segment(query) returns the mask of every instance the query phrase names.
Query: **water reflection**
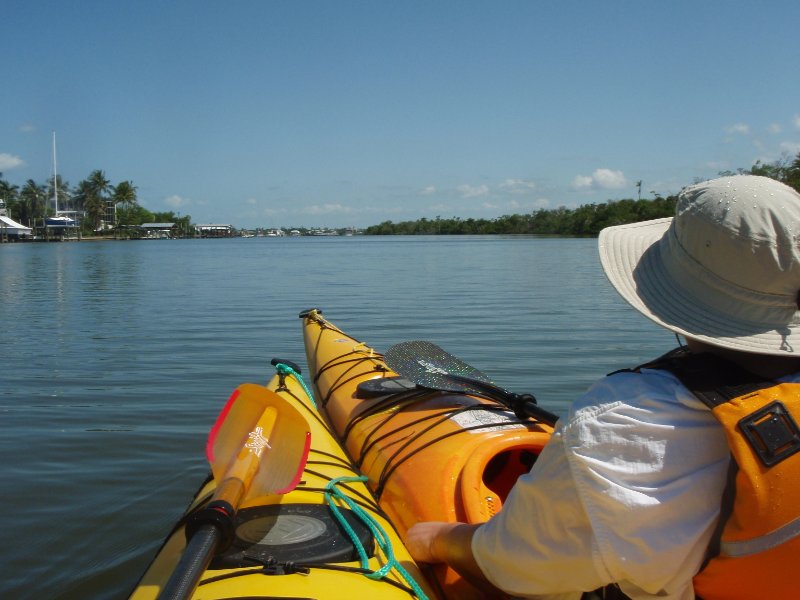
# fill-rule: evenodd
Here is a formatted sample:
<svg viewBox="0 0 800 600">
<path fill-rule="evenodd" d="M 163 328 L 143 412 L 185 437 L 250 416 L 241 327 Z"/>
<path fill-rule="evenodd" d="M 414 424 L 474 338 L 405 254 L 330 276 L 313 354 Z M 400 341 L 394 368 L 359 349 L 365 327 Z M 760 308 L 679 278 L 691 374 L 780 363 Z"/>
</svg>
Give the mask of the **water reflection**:
<svg viewBox="0 0 800 600">
<path fill-rule="evenodd" d="M 597 263 L 594 240 L 534 238 L 285 238 L 41 244 L 7 244 L 0 248 L 0 315 L 5 337 L 0 375 L 0 453 L 3 459 L 3 500 L 20 510 L 0 523 L 8 539 L 25 539 L 27 543 L 2 550 L 7 577 L 1 586 L 7 597 L 50 597 L 57 588 L 67 597 L 119 597 L 140 572 L 207 469 L 203 450 L 207 431 L 232 389 L 241 382 L 266 380 L 273 356 L 305 364 L 298 312 L 318 305 L 336 324 L 380 350 L 403 340 L 428 339 L 480 369 L 508 390 L 534 393 L 543 405 L 562 414 L 570 401 L 601 374 L 658 355 L 672 343 L 671 337 L 627 307 L 605 281 Z"/>
</svg>

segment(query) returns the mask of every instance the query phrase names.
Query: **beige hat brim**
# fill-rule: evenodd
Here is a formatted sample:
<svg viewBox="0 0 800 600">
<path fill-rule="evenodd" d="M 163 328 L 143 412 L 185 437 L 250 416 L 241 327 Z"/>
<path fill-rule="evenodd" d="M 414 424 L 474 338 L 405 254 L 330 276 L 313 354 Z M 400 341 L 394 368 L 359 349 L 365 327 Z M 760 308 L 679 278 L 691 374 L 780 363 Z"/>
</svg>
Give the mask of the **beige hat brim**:
<svg viewBox="0 0 800 600">
<path fill-rule="evenodd" d="M 788 305 L 785 297 L 747 292 L 702 272 L 691 259 L 680 255 L 680 250 L 671 239 L 670 218 L 605 228 L 599 235 L 599 253 L 602 266 L 610 282 L 631 306 L 656 323 L 676 333 L 714 345 L 742 351 L 786 356 L 800 352 L 800 347 L 794 348 L 791 342 L 800 329 L 795 321 L 797 306 Z"/>
</svg>

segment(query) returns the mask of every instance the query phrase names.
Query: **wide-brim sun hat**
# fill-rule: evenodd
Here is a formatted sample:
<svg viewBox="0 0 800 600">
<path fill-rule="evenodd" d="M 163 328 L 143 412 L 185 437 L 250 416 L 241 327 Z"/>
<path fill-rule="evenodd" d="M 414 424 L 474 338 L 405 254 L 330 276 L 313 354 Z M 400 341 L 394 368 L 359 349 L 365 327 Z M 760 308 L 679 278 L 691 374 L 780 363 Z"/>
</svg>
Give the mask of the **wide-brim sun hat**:
<svg viewBox="0 0 800 600">
<path fill-rule="evenodd" d="M 605 228 L 598 237 L 601 263 L 610 282 L 633 307 L 650 319 L 676 333 L 720 347 L 755 353 L 786 356 L 800 353 L 800 194 L 784 184 L 766 177 L 741 175 L 716 179 L 687 187 L 679 194 L 675 217 Z"/>
</svg>

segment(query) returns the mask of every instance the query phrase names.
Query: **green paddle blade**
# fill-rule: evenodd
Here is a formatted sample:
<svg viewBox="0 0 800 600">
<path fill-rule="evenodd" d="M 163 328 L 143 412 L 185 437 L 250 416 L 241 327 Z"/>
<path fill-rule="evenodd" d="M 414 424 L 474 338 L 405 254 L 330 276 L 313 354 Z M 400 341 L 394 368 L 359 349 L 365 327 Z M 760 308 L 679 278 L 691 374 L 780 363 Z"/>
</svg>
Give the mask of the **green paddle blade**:
<svg viewBox="0 0 800 600">
<path fill-rule="evenodd" d="M 253 384 L 242 384 L 234 391 L 209 434 L 206 450 L 207 457 L 219 490 L 224 482 L 240 482 L 241 496 L 240 501 L 260 496 L 285 493 L 294 488 L 300 480 L 307 458 L 310 446 L 310 428 L 304 416 L 288 401 L 265 387 Z M 235 508 L 239 502 L 232 502 Z"/>
</svg>

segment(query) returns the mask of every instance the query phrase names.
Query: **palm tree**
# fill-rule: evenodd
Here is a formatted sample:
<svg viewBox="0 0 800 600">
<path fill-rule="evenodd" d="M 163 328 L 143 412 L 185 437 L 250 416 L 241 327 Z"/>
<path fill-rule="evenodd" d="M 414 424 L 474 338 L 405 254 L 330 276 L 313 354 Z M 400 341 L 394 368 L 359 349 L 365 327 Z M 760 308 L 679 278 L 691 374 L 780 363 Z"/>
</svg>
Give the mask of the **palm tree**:
<svg viewBox="0 0 800 600">
<path fill-rule="evenodd" d="M 44 218 L 46 214 L 46 207 L 47 191 L 45 187 L 36 183 L 33 179 L 28 179 L 19 193 L 20 200 L 19 205 L 20 210 L 19 214 L 20 220 L 25 219 L 28 226 L 33 227 L 36 219 Z"/>
<path fill-rule="evenodd" d="M 102 203 L 104 214 L 104 220 L 108 223 L 113 223 L 116 221 L 115 214 L 115 205 L 109 203 L 108 194 L 111 189 L 111 184 L 102 170 L 96 170 L 91 173 L 87 179 L 92 195 L 96 197 L 98 201 Z"/>
<path fill-rule="evenodd" d="M 87 220 L 95 231 L 101 227 L 103 220 L 109 221 L 113 220 L 113 211 L 110 215 L 109 204 L 107 195 L 111 187 L 110 182 L 105 176 L 103 170 L 95 170 L 90 174 L 88 178 L 80 182 L 77 187 L 75 195 L 82 207 L 86 211 Z"/>
<path fill-rule="evenodd" d="M 97 195 L 103 197 L 106 193 L 110 191 L 111 187 L 110 181 L 105 176 L 104 172 L 101 170 L 94 170 L 89 176 L 86 181 L 87 181 L 92 191 Z"/>
<path fill-rule="evenodd" d="M 87 199 L 92 194 L 90 185 L 88 180 L 82 180 L 73 191 L 71 199 L 75 210 L 84 210 L 84 205 Z"/>
<path fill-rule="evenodd" d="M 71 196 L 68 183 L 64 182 L 60 175 L 56 175 L 56 181 L 59 203 L 58 209 L 59 208 L 63 210 L 67 205 L 67 201 Z M 47 198 L 56 198 L 54 186 L 54 179 L 52 176 L 48 179 L 47 186 Z"/>
<path fill-rule="evenodd" d="M 11 184 L 2 178 L 2 173 L 0 173 L 0 198 L 8 202 L 8 201 L 16 199 L 19 190 L 19 186 Z"/>
<path fill-rule="evenodd" d="M 107 211 L 106 201 L 96 195 L 91 195 L 85 199 L 84 206 L 87 222 L 91 225 L 93 230 L 96 231 L 100 229 Z"/>
<path fill-rule="evenodd" d="M 10 215 L 14 218 L 14 211 L 16 207 L 19 188 L 17 185 L 13 185 L 2 178 L 2 173 L 0 173 L 0 202 L 2 202 Z"/>
<path fill-rule="evenodd" d="M 132 220 L 131 218 L 132 208 L 137 205 L 136 187 L 129 181 L 123 181 L 112 188 L 112 192 L 111 201 L 114 206 L 116 215 L 116 206 L 121 204 L 122 208 L 116 220 L 115 228 L 115 232 L 122 229 L 122 225 L 130 225 Z"/>
<path fill-rule="evenodd" d="M 112 188 L 112 202 L 116 205 L 121 204 L 126 208 L 130 208 L 137 204 L 137 196 L 136 192 L 137 188 L 129 181 L 123 181 Z"/>
</svg>

